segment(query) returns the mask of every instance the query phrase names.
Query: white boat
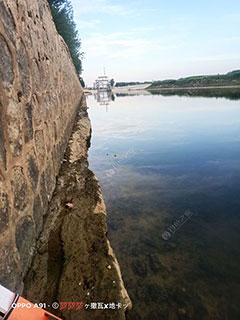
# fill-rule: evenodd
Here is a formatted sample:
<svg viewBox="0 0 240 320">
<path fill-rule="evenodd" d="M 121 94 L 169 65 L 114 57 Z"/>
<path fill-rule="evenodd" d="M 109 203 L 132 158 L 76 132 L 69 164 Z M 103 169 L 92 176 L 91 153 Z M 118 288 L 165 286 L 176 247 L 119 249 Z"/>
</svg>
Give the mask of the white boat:
<svg viewBox="0 0 240 320">
<path fill-rule="evenodd" d="M 99 91 L 111 91 L 111 86 L 108 76 L 104 75 L 105 76 L 99 76 L 98 79 L 95 80 L 94 85 L 94 89 L 98 90 Z"/>
</svg>

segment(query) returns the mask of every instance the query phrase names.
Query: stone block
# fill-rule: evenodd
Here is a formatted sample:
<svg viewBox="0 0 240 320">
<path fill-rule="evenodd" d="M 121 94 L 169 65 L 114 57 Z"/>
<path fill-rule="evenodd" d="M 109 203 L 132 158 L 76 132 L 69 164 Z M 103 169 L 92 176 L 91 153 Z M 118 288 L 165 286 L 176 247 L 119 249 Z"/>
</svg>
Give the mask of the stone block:
<svg viewBox="0 0 240 320">
<path fill-rule="evenodd" d="M 6 109 L 7 109 L 7 130 L 9 145 L 11 152 L 14 157 L 16 157 L 20 155 L 22 150 L 23 140 L 22 136 L 23 126 L 22 118 L 19 112 L 20 108 L 19 102 L 14 100 L 15 99 L 9 99 L 9 102 Z"/>
<path fill-rule="evenodd" d="M 28 170 L 28 175 L 30 179 L 31 184 L 34 191 L 36 190 L 38 182 L 39 175 L 39 171 L 36 162 L 36 157 L 34 157 L 31 155 L 27 162 Z"/>
<path fill-rule="evenodd" d="M 2 81 L 8 83 L 12 84 L 14 79 L 13 67 L 12 62 L 12 57 L 8 46 L 6 41 L 2 35 L 0 33 L 0 77 Z"/>
<path fill-rule="evenodd" d="M 8 37 L 11 41 L 14 46 L 15 46 L 16 42 L 15 29 L 16 29 L 14 20 L 12 15 L 8 8 L 7 9 L 4 3 L 5 2 L 0 2 L 0 13 L 2 24 L 3 22 L 4 29 Z"/>
<path fill-rule="evenodd" d="M 2 116 L 2 111 L 3 111 L 1 103 L 0 104 L 0 158 L 2 161 L 4 165 L 4 166 L 6 170 L 6 154 L 5 145 L 4 130 Z"/>
<path fill-rule="evenodd" d="M 30 92 L 30 76 L 28 59 L 25 47 L 22 40 L 21 39 L 17 52 L 17 60 L 19 72 L 20 81 L 22 90 L 22 93 L 25 98 L 27 98 Z"/>
<path fill-rule="evenodd" d="M 12 118 L 8 120 L 8 124 L 7 129 L 9 144 L 10 150 L 13 156 L 16 157 L 20 155 L 22 151 L 22 142 L 23 144 L 22 137 L 22 124 L 21 124 L 19 119 L 17 118 Z"/>
<path fill-rule="evenodd" d="M 43 130 L 37 130 L 35 133 L 35 138 L 34 136 L 36 150 L 40 166 L 43 166 L 45 161 L 46 153 L 45 146 L 45 142 L 44 137 Z"/>
<path fill-rule="evenodd" d="M 33 137 L 33 132 L 32 115 L 32 108 L 31 104 L 27 104 L 25 108 L 25 112 L 24 123 L 25 124 L 24 139 L 25 143 L 29 142 Z"/>
<path fill-rule="evenodd" d="M 45 180 L 46 190 L 49 198 L 51 196 L 53 192 L 55 187 L 56 179 L 53 166 L 52 167 L 51 161 L 50 163 L 47 167 L 45 171 Z"/>
<path fill-rule="evenodd" d="M 42 203 L 42 207 L 45 208 L 46 208 L 48 204 L 48 200 L 46 188 L 45 183 L 45 176 L 44 171 L 41 176 L 40 183 L 40 194 Z"/>
<path fill-rule="evenodd" d="M 0 234 L 7 230 L 9 221 L 10 209 L 8 198 L 8 196 L 7 194 L 1 185 L 2 184 L 0 180 Z"/>
<path fill-rule="evenodd" d="M 23 275 L 25 275 L 34 252 L 35 242 L 35 236 L 34 225 L 32 219 L 29 217 L 24 217 L 18 221 L 15 234 L 16 246 L 17 247 L 20 259 L 22 270 Z"/>
<path fill-rule="evenodd" d="M 15 258 L 13 253 L 14 249 L 13 245 L 9 242 L 8 242 L 4 244 L 0 243 L 0 258 L 1 256 L 0 263 L 0 284 L 11 290 L 15 292 L 18 292 L 20 287 L 21 287 L 21 278 L 18 265 Z"/>
<path fill-rule="evenodd" d="M 33 215 L 35 226 L 36 234 L 37 238 L 42 230 L 43 224 L 43 209 L 41 203 L 41 201 L 39 195 L 37 195 L 34 200 L 33 211 Z"/>
<path fill-rule="evenodd" d="M 19 166 L 15 166 L 12 170 L 12 174 L 11 181 L 12 188 L 14 199 L 14 208 L 18 210 L 24 210 L 27 204 L 28 198 L 27 200 L 28 188 L 26 181 L 23 171 L 23 168 Z"/>
</svg>

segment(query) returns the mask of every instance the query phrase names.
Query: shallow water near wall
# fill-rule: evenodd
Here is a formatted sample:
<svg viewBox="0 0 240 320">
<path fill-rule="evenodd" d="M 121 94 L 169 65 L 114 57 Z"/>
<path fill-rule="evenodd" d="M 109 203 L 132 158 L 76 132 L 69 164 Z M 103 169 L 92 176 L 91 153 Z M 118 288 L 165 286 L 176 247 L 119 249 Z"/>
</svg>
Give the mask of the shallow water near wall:
<svg viewBox="0 0 240 320">
<path fill-rule="evenodd" d="M 127 319 L 240 319 L 239 295 L 240 289 L 240 140 L 240 104 L 239 95 L 232 97 L 222 95 L 197 96 L 148 94 L 135 96 L 126 95 L 114 96 L 108 104 L 97 102 L 93 96 L 88 97 L 89 114 L 92 122 L 93 131 L 89 157 L 90 167 L 99 178 L 108 211 L 108 232 L 111 243 L 119 261 L 126 287 L 133 303 L 133 310 L 127 314 Z"/>
</svg>

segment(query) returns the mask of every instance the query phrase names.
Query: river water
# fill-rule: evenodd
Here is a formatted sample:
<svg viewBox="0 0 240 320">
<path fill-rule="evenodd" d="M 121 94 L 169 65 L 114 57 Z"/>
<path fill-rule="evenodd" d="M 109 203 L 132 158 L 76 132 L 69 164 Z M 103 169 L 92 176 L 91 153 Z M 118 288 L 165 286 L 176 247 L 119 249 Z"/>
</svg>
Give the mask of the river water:
<svg viewBox="0 0 240 320">
<path fill-rule="evenodd" d="M 90 167 L 100 180 L 108 212 L 108 230 L 110 241 L 119 261 L 126 287 L 133 303 L 133 310 L 127 314 L 127 319 L 144 319 L 150 320 L 173 319 L 223 319 L 240 320 L 240 121 L 240 94 L 216 94 L 206 96 L 176 95 L 124 95 L 112 96 L 107 107 L 103 101 L 96 101 L 93 96 L 88 97 L 89 114 L 92 122 L 93 131 L 89 156 Z"/>
</svg>

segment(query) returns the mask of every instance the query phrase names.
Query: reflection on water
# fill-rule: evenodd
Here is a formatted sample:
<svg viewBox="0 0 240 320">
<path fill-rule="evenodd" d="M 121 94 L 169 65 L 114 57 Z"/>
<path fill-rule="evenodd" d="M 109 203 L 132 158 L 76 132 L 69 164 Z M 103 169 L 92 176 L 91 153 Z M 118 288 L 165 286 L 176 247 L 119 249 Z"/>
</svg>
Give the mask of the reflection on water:
<svg viewBox="0 0 240 320">
<path fill-rule="evenodd" d="M 126 315 L 128 319 L 240 319 L 239 293 L 240 289 L 240 159 L 240 101 L 205 97 L 144 95 L 140 96 L 121 96 L 110 102 L 107 114 L 91 96 L 88 102 L 93 128 L 92 144 L 89 155 L 90 165 L 100 180 L 108 210 L 109 236 L 113 247 L 120 263 L 126 286 L 133 302 L 134 309 Z M 166 230 L 172 236 L 166 235 Z"/>
<path fill-rule="evenodd" d="M 176 90 L 172 89 L 168 89 L 160 91 L 154 90 L 151 91 L 152 94 L 167 96 L 171 96 L 175 95 L 179 96 L 200 97 L 224 98 L 232 100 L 239 100 L 240 98 L 240 88 L 226 88 L 216 89 L 218 88 L 212 89 L 206 89 L 208 88 L 202 89 L 191 88 L 189 89 L 180 89 Z"/>
<path fill-rule="evenodd" d="M 115 99 L 114 93 L 113 95 L 112 92 L 108 90 L 109 91 L 96 91 L 98 92 L 94 93 L 94 97 L 97 102 L 98 102 L 100 106 L 104 106 L 106 107 L 106 111 L 108 111 L 108 107 L 110 103 L 110 101 L 114 101 Z"/>
</svg>

